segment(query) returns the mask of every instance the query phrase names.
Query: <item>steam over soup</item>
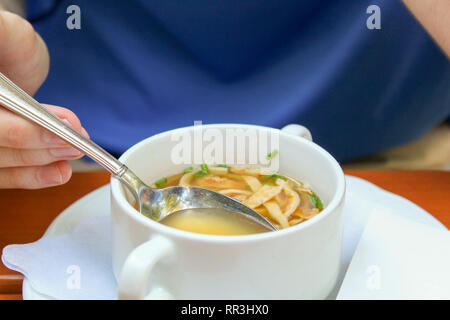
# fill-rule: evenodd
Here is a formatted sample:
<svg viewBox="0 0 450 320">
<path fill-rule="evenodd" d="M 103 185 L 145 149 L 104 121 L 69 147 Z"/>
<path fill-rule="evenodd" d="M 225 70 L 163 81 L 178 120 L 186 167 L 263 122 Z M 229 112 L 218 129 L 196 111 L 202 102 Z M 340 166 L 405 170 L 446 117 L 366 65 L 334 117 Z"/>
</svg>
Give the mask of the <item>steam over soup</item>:
<svg viewBox="0 0 450 320">
<path fill-rule="evenodd" d="M 161 179 L 154 183 L 153 187 L 162 188 L 175 185 L 201 187 L 222 193 L 243 203 L 258 212 L 269 220 L 279 229 L 290 227 L 310 219 L 322 211 L 323 205 L 319 197 L 306 184 L 289 177 L 270 172 L 263 168 L 235 167 L 229 167 L 225 165 L 209 166 L 202 164 L 200 168 L 188 167 L 182 173 Z"/>
</svg>

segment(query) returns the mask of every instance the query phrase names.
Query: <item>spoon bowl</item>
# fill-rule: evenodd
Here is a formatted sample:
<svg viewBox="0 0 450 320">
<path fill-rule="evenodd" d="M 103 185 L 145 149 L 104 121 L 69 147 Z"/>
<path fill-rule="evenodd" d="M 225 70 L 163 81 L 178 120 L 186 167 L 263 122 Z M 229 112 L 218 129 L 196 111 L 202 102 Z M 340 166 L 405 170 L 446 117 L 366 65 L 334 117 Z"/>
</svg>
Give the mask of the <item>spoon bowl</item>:
<svg viewBox="0 0 450 320">
<path fill-rule="evenodd" d="M 131 170 L 127 168 L 120 178 L 132 193 L 138 205 L 139 212 L 144 215 L 156 221 L 159 221 L 169 215 L 180 210 L 188 209 L 207 208 L 220 208 L 225 210 L 237 212 L 259 223 L 270 230 L 277 230 L 269 221 L 257 212 L 247 206 L 236 200 L 220 193 L 203 188 L 188 186 L 175 186 L 159 189 L 151 188 L 135 175 Z"/>
</svg>

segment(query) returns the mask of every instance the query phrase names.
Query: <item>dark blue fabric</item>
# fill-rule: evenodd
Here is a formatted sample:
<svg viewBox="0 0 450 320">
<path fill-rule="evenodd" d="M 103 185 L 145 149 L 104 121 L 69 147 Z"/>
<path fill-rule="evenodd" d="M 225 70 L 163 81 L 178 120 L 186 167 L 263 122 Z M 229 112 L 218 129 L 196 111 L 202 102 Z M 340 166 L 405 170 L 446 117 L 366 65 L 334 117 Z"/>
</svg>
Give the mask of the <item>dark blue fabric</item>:
<svg viewBox="0 0 450 320">
<path fill-rule="evenodd" d="M 36 96 L 40 101 L 70 108 L 77 114 L 95 141 L 118 154 L 140 140 L 156 133 L 178 127 L 192 125 L 195 119 L 204 123 L 231 122 L 281 127 L 289 123 L 300 123 L 311 129 L 314 140 L 342 161 L 369 154 L 417 138 L 450 115 L 450 63 L 401 3 L 396 0 L 283 0 L 146 0 L 81 0 L 77 1 L 61 1 L 52 14 L 35 22 L 35 27 L 48 44 L 51 57 L 50 75 Z M 367 30 L 366 25 L 366 7 L 374 3 L 381 7 L 381 30 Z M 66 25 L 66 7 L 77 3 L 81 9 L 81 30 L 67 30 Z"/>
</svg>

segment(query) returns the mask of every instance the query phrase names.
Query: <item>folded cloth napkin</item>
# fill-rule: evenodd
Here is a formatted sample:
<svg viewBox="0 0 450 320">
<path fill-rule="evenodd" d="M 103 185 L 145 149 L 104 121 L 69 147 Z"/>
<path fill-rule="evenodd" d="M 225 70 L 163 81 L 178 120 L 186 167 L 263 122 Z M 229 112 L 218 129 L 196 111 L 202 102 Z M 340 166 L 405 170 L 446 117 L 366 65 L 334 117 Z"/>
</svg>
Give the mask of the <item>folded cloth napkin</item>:
<svg viewBox="0 0 450 320">
<path fill-rule="evenodd" d="M 59 299 L 117 299 L 117 284 L 113 274 L 111 254 L 110 227 L 110 215 L 88 219 L 83 222 L 70 234 L 44 237 L 35 242 L 21 245 L 9 245 L 3 249 L 2 260 L 4 265 L 25 275 L 33 289 L 42 294 Z"/>
<path fill-rule="evenodd" d="M 385 212 L 375 212 L 371 216 L 357 247 L 350 264 L 339 292 L 336 299 L 450 299 L 450 234 L 448 230 L 434 228 Z"/>
</svg>

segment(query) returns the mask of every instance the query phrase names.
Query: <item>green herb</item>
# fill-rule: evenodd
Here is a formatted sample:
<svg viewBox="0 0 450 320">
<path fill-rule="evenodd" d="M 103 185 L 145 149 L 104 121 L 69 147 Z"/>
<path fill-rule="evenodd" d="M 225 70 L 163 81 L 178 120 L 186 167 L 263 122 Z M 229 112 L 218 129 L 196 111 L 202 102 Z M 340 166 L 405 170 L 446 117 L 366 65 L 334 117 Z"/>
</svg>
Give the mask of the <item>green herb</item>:
<svg viewBox="0 0 450 320">
<path fill-rule="evenodd" d="M 163 178 L 159 180 L 154 184 L 158 187 L 160 187 L 166 184 L 167 182 L 167 178 Z"/>
<path fill-rule="evenodd" d="M 203 171 L 199 171 L 195 173 L 194 176 L 198 178 L 201 177 L 203 177 L 206 173 Z"/>
<path fill-rule="evenodd" d="M 271 182 L 264 182 L 263 185 L 272 185 L 275 183 Z"/>
<path fill-rule="evenodd" d="M 185 173 L 189 173 L 193 171 L 193 167 L 189 167 L 187 168 L 186 168 L 182 171 Z"/>
<path fill-rule="evenodd" d="M 273 151 L 267 155 L 267 159 L 270 160 L 274 158 L 278 153 L 278 150 L 275 150 Z"/>
<path fill-rule="evenodd" d="M 218 167 L 227 168 L 227 165 L 223 164 L 219 164 L 219 165 L 216 166 Z"/>
<path fill-rule="evenodd" d="M 210 172 L 208 167 L 207 164 L 204 163 L 200 165 L 201 169 L 201 171 L 205 173 L 205 174 L 209 174 Z"/>
<path fill-rule="evenodd" d="M 314 207 L 318 208 L 319 209 L 323 209 L 323 204 L 319 197 L 317 195 L 313 194 L 309 196 L 312 203 Z"/>
<path fill-rule="evenodd" d="M 197 177 L 203 177 L 205 175 L 210 173 L 209 169 L 207 165 L 207 164 L 204 163 L 200 165 L 201 169 L 201 170 L 195 173 L 194 176 Z"/>
<path fill-rule="evenodd" d="M 270 179 L 275 180 L 277 179 L 288 180 L 283 176 L 275 174 L 270 174 L 272 175 L 265 175 L 261 177 L 265 180 Z"/>
<path fill-rule="evenodd" d="M 251 190 L 251 189 L 250 185 L 246 185 L 245 188 L 249 190 Z"/>
</svg>

